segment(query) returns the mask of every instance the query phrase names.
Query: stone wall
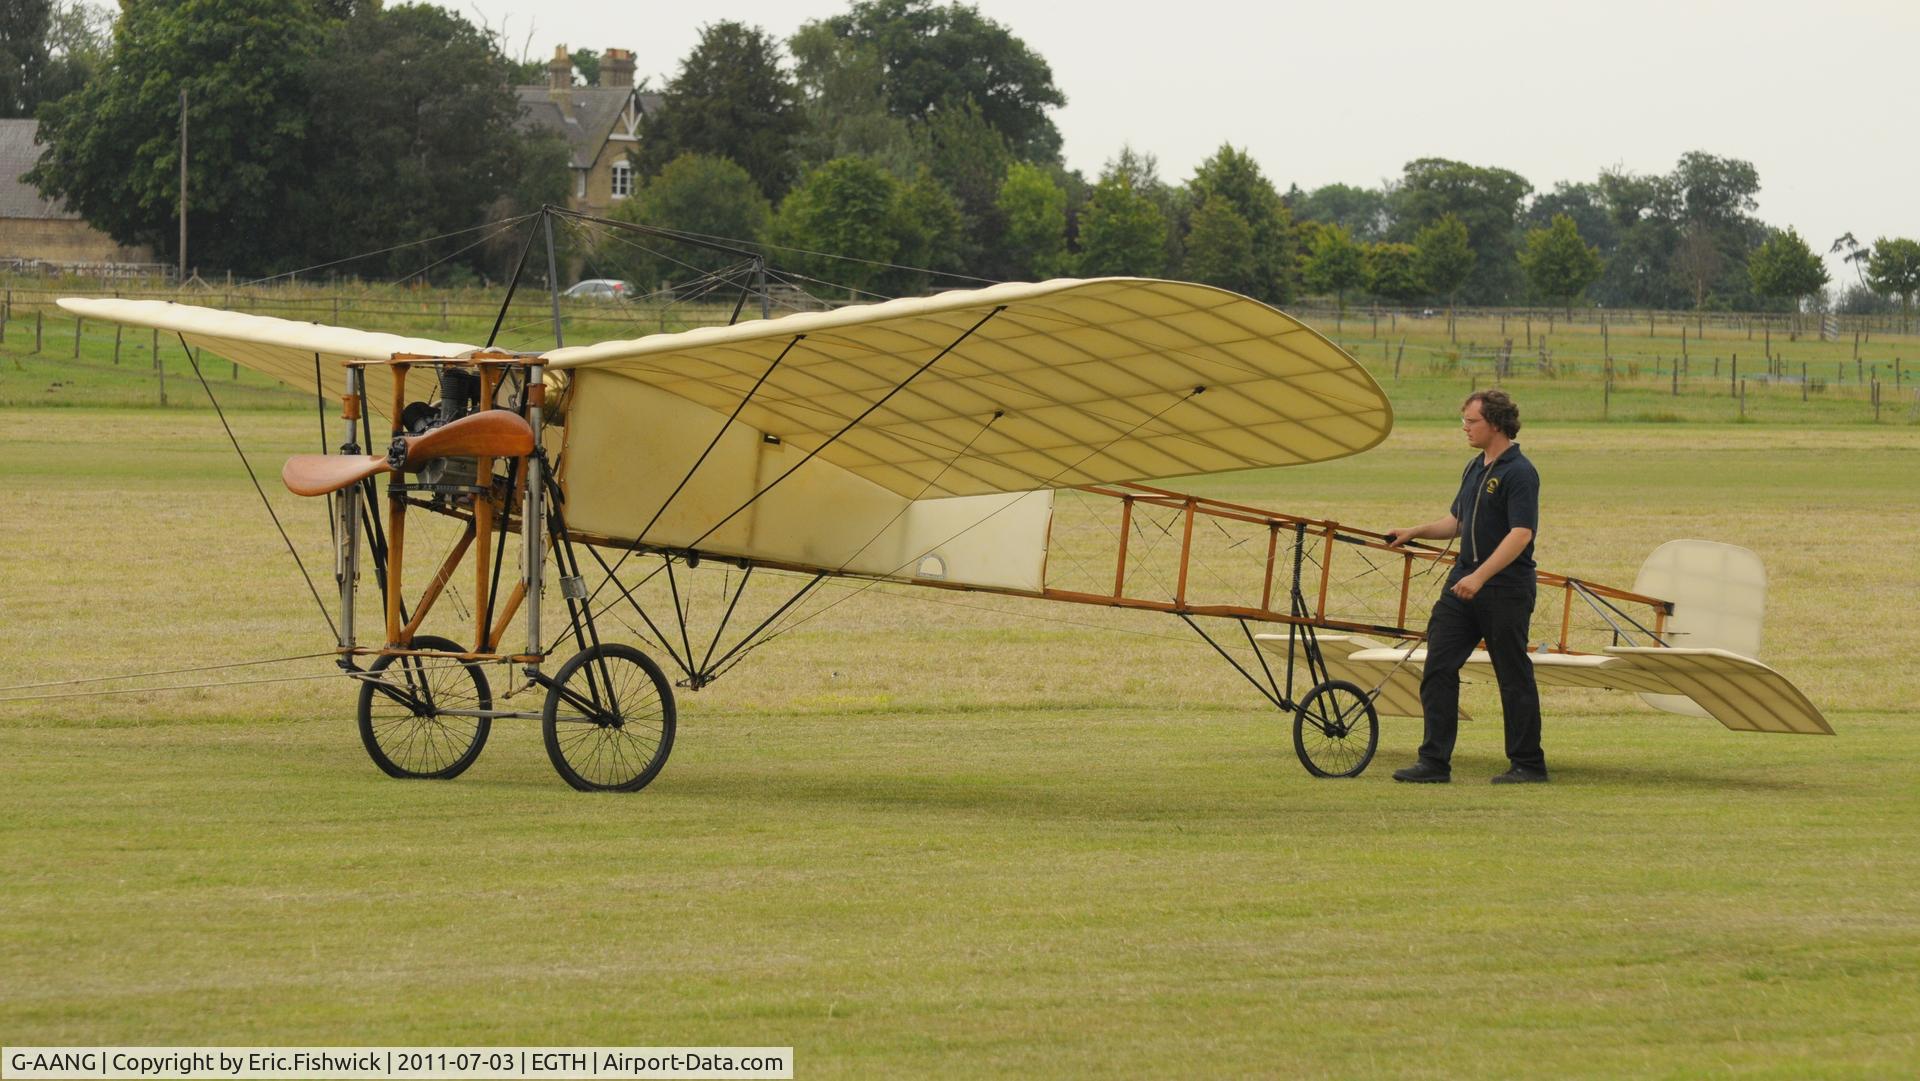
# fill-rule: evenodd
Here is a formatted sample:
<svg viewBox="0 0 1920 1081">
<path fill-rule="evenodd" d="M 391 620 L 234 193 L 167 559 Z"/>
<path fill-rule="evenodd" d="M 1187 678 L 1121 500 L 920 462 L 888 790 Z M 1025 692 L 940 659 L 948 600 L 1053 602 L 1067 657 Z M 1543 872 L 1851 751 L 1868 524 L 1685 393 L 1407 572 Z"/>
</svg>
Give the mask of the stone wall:
<svg viewBox="0 0 1920 1081">
<path fill-rule="evenodd" d="M 0 218 L 0 258 L 27 259 L 53 263 L 152 262 L 152 253 L 144 247 L 123 247 L 78 219 Z"/>
</svg>

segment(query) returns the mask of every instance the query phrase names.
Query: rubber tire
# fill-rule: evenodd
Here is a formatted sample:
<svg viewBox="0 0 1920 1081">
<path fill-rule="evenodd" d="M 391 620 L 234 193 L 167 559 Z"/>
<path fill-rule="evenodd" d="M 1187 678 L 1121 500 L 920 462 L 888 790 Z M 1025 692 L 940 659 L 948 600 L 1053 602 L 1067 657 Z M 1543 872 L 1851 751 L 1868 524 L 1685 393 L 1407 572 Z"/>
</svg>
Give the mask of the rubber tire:
<svg viewBox="0 0 1920 1081">
<path fill-rule="evenodd" d="M 670 756 L 676 728 L 676 712 L 671 685 L 658 665 L 638 649 L 624 644 L 602 643 L 573 655 L 555 674 L 543 711 L 543 738 L 553 767 L 576 790 L 633 792 L 642 789 L 655 778 Z M 573 728 L 582 722 L 562 720 L 562 706 L 566 707 L 565 716 L 578 717 L 577 711 L 561 697 L 562 687 L 583 697 L 592 697 L 600 666 L 587 667 L 597 658 L 604 658 L 614 690 L 645 696 L 646 701 L 639 711 L 653 738 L 653 747 L 646 748 L 621 725 L 616 736 L 604 735 L 611 729 L 602 725 L 591 755 L 582 755 L 581 736 L 571 736 L 563 747 L 561 725 Z M 615 760 L 606 760 L 604 753 L 614 738 L 633 741 L 615 746 Z M 630 746 L 636 753 L 632 762 L 620 751 Z M 633 709 L 631 696 L 621 713 Z M 607 766 L 606 771 L 591 768 L 596 762 Z M 637 761 L 639 769 L 629 771 Z"/>
<path fill-rule="evenodd" d="M 405 759 L 404 748 L 424 731 L 431 737 L 435 730 L 446 734 L 446 726 L 415 714 L 405 739 L 395 744 L 391 724 L 380 726 L 385 731 L 377 731 L 373 710 L 378 689 L 371 682 L 361 682 L 357 712 L 359 733 L 370 757 L 381 770 L 393 778 L 446 780 L 459 776 L 478 759 L 490 732 L 491 718 L 461 718 L 475 722 L 471 733 L 452 732 L 446 755 L 436 755 L 432 762 L 403 764 L 388 752 L 388 744 L 394 744 L 394 751 Z M 447 667 L 448 659 L 382 655 L 369 666 L 368 673 L 383 672 L 399 660 L 418 661 L 435 666 L 427 671 L 429 694 L 437 690 L 452 695 L 463 675 L 471 685 L 471 708 L 486 710 L 492 709 L 491 689 L 481 664 L 472 661 L 454 662 L 458 667 Z M 412 648 L 464 652 L 465 648 L 447 639 L 422 635 L 414 638 Z M 382 703 L 398 705 L 381 695 Z"/>
<path fill-rule="evenodd" d="M 1296 754 L 1308 772 L 1315 777 L 1357 777 L 1367 768 L 1377 751 L 1379 733 L 1378 716 L 1372 699 L 1362 688 L 1348 681 L 1331 680 L 1313 687 L 1296 706 L 1293 732 Z M 1342 768 L 1333 768 L 1343 763 L 1330 762 L 1323 766 L 1307 748 L 1308 710 L 1321 706 L 1321 699 L 1326 699 L 1336 718 L 1347 722 L 1350 726 L 1348 734 L 1340 738 L 1340 747 L 1360 733 L 1360 716 L 1364 713 L 1365 731 L 1365 747 L 1356 760 Z M 1316 726 L 1314 730 L 1315 738 L 1325 740 L 1329 738 Z"/>
</svg>

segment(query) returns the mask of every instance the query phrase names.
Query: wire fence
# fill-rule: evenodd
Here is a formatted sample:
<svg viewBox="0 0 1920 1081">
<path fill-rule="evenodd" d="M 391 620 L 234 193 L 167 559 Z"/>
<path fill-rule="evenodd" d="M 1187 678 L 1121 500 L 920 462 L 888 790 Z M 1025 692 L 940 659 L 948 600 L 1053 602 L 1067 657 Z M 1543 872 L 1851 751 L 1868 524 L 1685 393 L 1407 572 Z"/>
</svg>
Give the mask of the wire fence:
<svg viewBox="0 0 1920 1081">
<path fill-rule="evenodd" d="M 1593 414 L 1610 419 L 1618 394 L 1657 395 L 1675 399 L 1722 398 L 1732 418 L 1749 418 L 1750 408 L 1782 409 L 1794 402 L 1824 409 L 1838 420 L 1920 424 L 1920 339 L 1884 329 L 1884 323 L 1850 322 L 1843 337 L 1816 317 L 1730 313 L 1576 313 L 1576 320 L 1539 309 L 1457 309 L 1452 320 L 1410 309 L 1335 310 L 1304 306 L 1289 311 L 1334 338 L 1384 383 L 1440 386 L 1446 393 L 1526 380 L 1548 381 L 1599 393 Z M 86 296 L 185 301 L 232 311 L 422 335 L 483 336 L 501 311 L 497 295 L 487 291 L 405 286 L 314 287 L 293 282 L 192 290 L 126 287 L 126 282 L 73 282 L 64 287 L 0 286 L 0 358 L 0 401 L 21 405 L 30 399 L 21 389 L 7 394 L 4 377 L 28 358 L 57 360 L 76 378 L 109 378 L 123 384 L 137 370 L 153 381 L 147 390 L 130 392 L 150 404 L 167 405 L 192 366 L 177 337 L 74 316 L 56 305 L 61 296 Z M 735 316 L 734 298 L 706 293 L 693 303 L 664 292 L 632 301 L 565 300 L 560 315 L 570 341 L 626 337 L 726 324 Z M 552 303 L 543 289 L 517 297 L 503 326 L 502 346 L 532 349 L 551 344 Z M 197 357 L 209 376 L 237 388 L 243 405 L 310 403 L 312 397 L 226 362 Z M 795 289 L 778 296 L 774 316 L 820 303 Z M 758 305 L 748 304 L 742 317 L 758 317 Z"/>
</svg>

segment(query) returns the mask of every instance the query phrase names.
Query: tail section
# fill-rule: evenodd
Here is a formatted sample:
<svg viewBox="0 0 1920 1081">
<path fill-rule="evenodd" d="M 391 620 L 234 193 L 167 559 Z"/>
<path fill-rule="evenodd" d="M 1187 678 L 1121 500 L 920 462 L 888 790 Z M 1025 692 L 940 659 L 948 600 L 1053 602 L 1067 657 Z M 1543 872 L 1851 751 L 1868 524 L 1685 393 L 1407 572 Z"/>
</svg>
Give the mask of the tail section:
<svg viewBox="0 0 1920 1081">
<path fill-rule="evenodd" d="M 1640 568 L 1633 591 L 1671 601 L 1674 607 L 1666 622 L 1664 638 L 1669 646 L 1688 649 L 1722 649 L 1756 661 L 1760 655 L 1767 580 L 1765 569 L 1758 555 L 1746 548 L 1718 542 L 1688 539 L 1667 542 L 1654 550 Z M 1703 717 L 1711 715 L 1690 698 L 1676 695 L 1644 693 L 1640 696 L 1650 705 L 1670 712 Z"/>
</svg>

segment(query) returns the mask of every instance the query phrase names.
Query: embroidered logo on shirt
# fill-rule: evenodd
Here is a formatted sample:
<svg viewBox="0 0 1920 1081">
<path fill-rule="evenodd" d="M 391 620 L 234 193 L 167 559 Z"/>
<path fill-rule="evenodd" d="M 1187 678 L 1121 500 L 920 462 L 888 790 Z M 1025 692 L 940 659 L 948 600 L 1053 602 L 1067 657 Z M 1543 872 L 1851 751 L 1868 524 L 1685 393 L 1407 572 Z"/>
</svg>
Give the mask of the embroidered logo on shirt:
<svg viewBox="0 0 1920 1081">
<path fill-rule="evenodd" d="M 1492 477 L 1487 480 L 1484 490 L 1485 494 L 1491 494 L 1495 492 L 1500 482 L 1500 478 L 1496 477 Z"/>
</svg>

